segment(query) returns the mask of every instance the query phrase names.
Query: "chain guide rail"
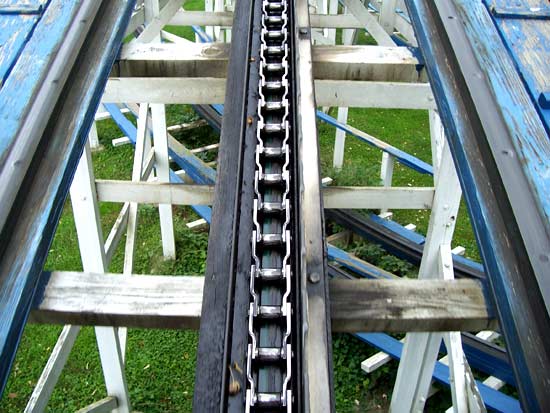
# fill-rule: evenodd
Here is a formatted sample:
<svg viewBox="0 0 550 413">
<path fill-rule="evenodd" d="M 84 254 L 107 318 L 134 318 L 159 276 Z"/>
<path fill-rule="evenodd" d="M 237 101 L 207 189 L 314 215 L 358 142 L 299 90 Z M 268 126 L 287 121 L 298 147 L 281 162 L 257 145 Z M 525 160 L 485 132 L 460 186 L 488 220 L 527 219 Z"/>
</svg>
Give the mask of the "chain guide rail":
<svg viewBox="0 0 550 413">
<path fill-rule="evenodd" d="M 248 318 L 249 342 L 247 352 L 247 369 L 246 412 L 276 411 L 291 412 L 292 404 L 291 375 L 293 347 L 292 343 L 291 264 L 291 216 L 289 196 L 290 192 L 290 156 L 289 141 L 290 137 L 289 60 L 289 3 L 285 0 L 263 0 L 262 4 L 257 139 L 255 156 L 256 166 L 254 181 L 255 196 L 253 212 L 252 254 L 250 284 L 250 302 Z"/>
</svg>

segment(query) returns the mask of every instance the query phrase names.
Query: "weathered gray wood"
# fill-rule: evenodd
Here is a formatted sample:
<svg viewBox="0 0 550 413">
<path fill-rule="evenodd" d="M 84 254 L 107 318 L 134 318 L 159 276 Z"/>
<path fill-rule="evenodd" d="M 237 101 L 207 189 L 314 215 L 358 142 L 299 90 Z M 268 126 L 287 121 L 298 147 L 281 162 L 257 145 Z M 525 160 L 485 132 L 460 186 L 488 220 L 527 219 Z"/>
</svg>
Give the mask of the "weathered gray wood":
<svg viewBox="0 0 550 413">
<path fill-rule="evenodd" d="M 183 276 L 135 276 L 66 272 L 53 272 L 46 286 L 43 298 L 31 314 L 31 321 L 42 323 L 85 325 L 120 326 L 155 328 L 198 329 L 202 303 L 203 277 Z"/>
<path fill-rule="evenodd" d="M 462 279 L 458 280 L 421 280 L 401 279 L 397 280 L 332 280 L 330 286 L 332 329 L 338 332 L 383 331 L 397 332 L 410 331 L 476 331 L 496 328 L 496 319 L 490 319 L 481 285 L 478 281 Z"/>
<path fill-rule="evenodd" d="M 137 182 L 110 180 L 96 180 L 96 189 L 99 201 L 106 202 L 129 202 L 158 204 L 159 203 L 170 203 L 174 205 L 212 205 L 214 194 L 214 187 L 206 185 L 172 184 L 153 182 Z M 322 192 L 325 208 L 340 209 L 427 209 L 431 207 L 434 194 L 433 188 L 427 187 L 339 187 L 323 187 Z"/>
<path fill-rule="evenodd" d="M 31 322 L 62 324 L 120 326 L 147 328 L 172 328 L 197 329 L 199 325 L 204 278 L 191 276 L 170 276 L 95 274 L 68 272 L 53 272 L 47 284 L 43 298 L 31 314 Z M 422 280 L 398 279 L 394 280 L 331 280 L 330 287 L 332 326 L 334 332 L 403 331 L 476 331 L 496 328 L 497 321 L 489 317 L 481 285 L 475 280 Z"/>
<path fill-rule="evenodd" d="M 106 413 L 111 412 L 118 407 L 117 399 L 114 397 L 107 397 L 78 410 L 76 413 Z"/>
<path fill-rule="evenodd" d="M 111 73 L 111 77 L 175 77 L 226 78 L 230 44 L 221 43 L 192 43 L 182 48 L 181 44 L 169 43 L 157 44 L 146 44 L 134 42 L 123 46 L 120 58 Z M 420 61 L 405 47 L 361 46 L 315 46 L 312 50 L 314 79 L 410 82 L 425 81 L 425 74 L 417 69 Z"/>
</svg>

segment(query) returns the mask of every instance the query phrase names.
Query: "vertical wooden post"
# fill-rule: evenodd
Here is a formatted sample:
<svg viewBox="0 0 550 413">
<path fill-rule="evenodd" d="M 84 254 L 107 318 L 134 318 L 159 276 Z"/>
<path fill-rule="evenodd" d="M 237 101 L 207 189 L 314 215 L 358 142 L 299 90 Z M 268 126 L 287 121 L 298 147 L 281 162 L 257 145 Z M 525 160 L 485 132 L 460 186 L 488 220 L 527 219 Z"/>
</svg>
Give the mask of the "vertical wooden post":
<svg viewBox="0 0 550 413">
<path fill-rule="evenodd" d="M 383 29 L 390 35 L 392 35 L 394 31 L 395 19 L 395 12 L 397 0 L 383 0 L 380 11 L 379 21 Z"/>
<path fill-rule="evenodd" d="M 159 0 L 144 0 L 144 11 L 145 23 L 146 25 L 152 22 L 154 18 L 159 16 L 160 10 L 159 4 Z M 153 38 L 152 42 L 157 43 L 161 43 L 161 34 L 159 30 L 159 34 Z"/>
<path fill-rule="evenodd" d="M 392 182 L 394 166 L 395 161 L 394 157 L 387 153 L 388 152 L 383 152 L 382 155 L 381 171 L 380 176 L 384 187 L 392 187 Z M 388 212 L 388 209 L 385 208 L 380 211 L 380 214 L 384 214 Z"/>
<path fill-rule="evenodd" d="M 445 142 L 438 174 L 434 177 L 436 181 L 434 200 L 422 259 L 418 277 L 420 279 L 442 278 L 444 274 L 440 273 L 440 250 L 442 245 L 450 245 L 454 230 L 461 197 L 461 189 L 448 146 Z M 391 403 L 391 412 L 419 412 L 423 410 L 429 390 L 434 367 L 443 335 L 439 333 L 408 333 L 404 345 Z"/>
<path fill-rule="evenodd" d="M 151 104 L 152 120 L 155 157 L 155 165 L 158 181 L 168 183 L 170 182 L 169 171 L 168 141 L 167 136 L 165 109 L 164 104 Z M 172 206 L 169 204 L 159 204 L 159 208 L 161 231 L 164 257 L 168 259 L 175 259 L 175 245 L 172 212 Z"/>
<path fill-rule="evenodd" d="M 91 155 L 89 145 L 87 144 L 74 177 L 70 192 L 83 268 L 85 272 L 98 273 L 103 273 L 107 271 L 107 266 L 103 242 L 103 238 L 95 188 L 95 180 L 92 167 Z M 115 412 L 120 413 L 130 413 L 131 407 L 125 377 L 124 365 L 117 328 L 107 327 L 95 327 L 96 335 L 108 395 L 116 397 L 118 406 Z"/>
<path fill-rule="evenodd" d="M 344 157 L 345 149 L 345 142 L 346 136 L 345 131 L 337 128 L 335 135 L 335 140 L 333 160 L 333 167 L 340 170 L 343 166 Z M 346 124 L 348 115 L 348 108 L 344 107 L 339 107 L 338 110 L 337 120 L 342 123 Z"/>
</svg>

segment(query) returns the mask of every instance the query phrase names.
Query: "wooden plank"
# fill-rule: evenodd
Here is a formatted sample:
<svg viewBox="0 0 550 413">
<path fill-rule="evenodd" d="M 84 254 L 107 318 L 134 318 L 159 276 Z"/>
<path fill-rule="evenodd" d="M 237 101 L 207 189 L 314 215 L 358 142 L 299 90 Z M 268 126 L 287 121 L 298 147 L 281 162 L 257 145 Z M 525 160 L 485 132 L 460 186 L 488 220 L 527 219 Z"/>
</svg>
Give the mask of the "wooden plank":
<svg viewBox="0 0 550 413">
<path fill-rule="evenodd" d="M 177 43 L 151 44 L 131 43 L 123 46 L 119 60 L 111 73 L 111 77 L 203 77 L 222 78 L 226 77 L 230 45 L 219 43 L 193 43 L 184 47 Z M 423 72 L 418 70 L 419 61 L 407 47 L 357 46 L 313 46 L 313 74 L 315 79 L 410 82 L 417 82 L 425 79 Z"/>
<path fill-rule="evenodd" d="M 343 0 L 343 3 L 352 14 L 362 23 L 364 27 L 380 46 L 394 46 L 395 44 L 391 38 L 379 24 L 377 20 L 371 15 L 363 3 L 358 0 Z"/>
<path fill-rule="evenodd" d="M 156 182 L 137 182 L 110 180 L 96 180 L 96 188 L 99 201 L 106 202 L 131 202 L 157 204 L 162 203 L 169 203 L 175 205 L 212 205 L 214 198 L 214 186 L 204 185 L 171 184 Z M 325 209 L 430 209 L 434 194 L 433 188 L 427 187 L 341 187 L 336 186 L 322 188 Z"/>
<path fill-rule="evenodd" d="M 204 277 L 190 276 L 121 275 L 66 272 L 52 272 L 46 285 L 43 296 L 32 312 L 30 321 L 41 323 L 118 326 L 146 328 L 174 328 L 197 329 L 199 325 L 204 281 Z M 333 331 L 341 332 L 378 331 L 455 331 L 478 330 L 496 327 L 496 320 L 489 318 L 481 284 L 473 280 L 412 280 L 408 279 L 370 280 L 333 280 L 329 283 Z"/>
<path fill-rule="evenodd" d="M 489 318 L 481 283 L 473 280 L 419 280 L 401 279 L 399 280 L 332 280 L 330 286 L 332 321 L 332 330 L 340 332 L 380 331 L 396 332 L 411 331 L 472 331 L 496 328 L 496 320 Z"/>
<path fill-rule="evenodd" d="M 105 180 L 96 180 L 96 186 L 99 201 L 108 202 L 131 202 L 155 204 L 192 205 L 212 205 L 214 197 L 214 187 L 209 185 L 199 185 L 173 184 L 154 182 L 137 182 Z"/>
<path fill-rule="evenodd" d="M 435 109 L 436 105 L 429 84 L 425 83 L 381 82 L 335 80 L 315 80 L 315 94 L 317 106 L 364 107 L 395 109 Z M 221 78 L 147 78 L 141 77 L 126 78 L 116 77 L 108 80 L 102 102 L 111 103 L 135 103 L 144 102 L 174 104 L 224 104 L 226 80 Z"/>
<path fill-rule="evenodd" d="M 107 397 L 78 410 L 76 413 L 106 413 L 111 412 L 118 407 L 117 399 L 114 397 Z"/>
<path fill-rule="evenodd" d="M 142 327 L 155 328 L 198 329 L 201 311 L 204 277 L 144 276 L 64 272 L 53 272 L 48 280 L 43 297 L 31 314 L 32 322 L 62 324 Z"/>
</svg>

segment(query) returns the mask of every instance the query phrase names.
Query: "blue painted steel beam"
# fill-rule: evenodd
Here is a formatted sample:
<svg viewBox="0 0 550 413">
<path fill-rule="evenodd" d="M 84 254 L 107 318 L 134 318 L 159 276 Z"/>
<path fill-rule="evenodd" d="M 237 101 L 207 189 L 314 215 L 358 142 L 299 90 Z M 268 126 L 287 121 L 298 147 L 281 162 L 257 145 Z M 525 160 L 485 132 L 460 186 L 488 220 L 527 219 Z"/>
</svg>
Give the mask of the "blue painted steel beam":
<svg viewBox="0 0 550 413">
<path fill-rule="evenodd" d="M 504 337 L 510 354 L 523 407 L 529 411 L 550 411 L 550 319 L 548 309 L 550 298 L 548 277 L 550 242 L 550 142 L 535 108 L 486 8 L 481 2 L 441 0 L 437 2 L 425 0 L 408 0 L 407 4 L 420 47 L 424 55 L 427 69 L 470 214 Z"/>
<path fill-rule="evenodd" d="M 491 388 L 476 380 L 479 391 L 486 406 L 493 411 L 505 413 L 518 412 L 522 412 L 519 402 L 512 397 Z M 393 358 L 400 360 L 402 353 L 403 344 L 389 335 L 381 333 L 359 333 L 354 335 L 361 340 L 388 354 Z M 449 367 L 440 362 L 436 362 L 433 377 L 436 381 L 447 386 L 451 386 L 450 379 L 450 374 Z"/>
<path fill-rule="evenodd" d="M 0 391 L 3 392 L 42 272 L 43 267 L 75 171 L 106 82 L 119 48 L 135 2 L 129 1 L 103 2 L 98 12 L 98 17 L 92 25 L 86 40 L 95 47 L 75 50 L 79 55 L 71 74 L 62 94 L 63 98 L 56 102 L 52 118 L 45 132 L 32 137 L 39 142 L 39 156 L 34 156 L 29 170 L 21 171 L 26 177 L 23 185 L 19 188 L 14 207 L 10 213 L 8 224 L 2 228 L 0 243 Z M 32 98 L 31 90 L 37 86 L 32 82 L 40 82 L 47 70 L 39 64 L 40 60 L 53 53 L 58 44 L 55 40 L 54 25 L 69 25 L 69 19 L 60 18 L 49 20 L 45 28 L 51 28 L 52 41 L 40 41 L 31 65 L 23 61 L 26 70 L 19 71 L 18 62 L 13 67 L 7 80 L 0 92 L 0 112 L 3 123 L 0 131 L 3 148 L 11 146 L 14 137 L 23 122 L 33 122 L 32 118 L 18 117 L 18 113 L 25 113 L 25 107 Z M 4 99 L 3 94 L 10 90 L 23 101 L 12 107 L 13 99 Z M 45 13 L 52 7 L 70 7 L 74 2 L 57 2 L 51 1 Z M 36 27 L 34 35 L 38 34 L 40 27 Z"/>
<path fill-rule="evenodd" d="M 317 111 L 317 117 L 323 121 L 379 149 L 393 156 L 397 161 L 418 172 L 425 174 L 433 175 L 433 167 L 427 163 L 413 156 L 378 139 L 365 137 L 364 135 L 358 134 L 358 130 L 337 120 L 321 111 Z"/>
<path fill-rule="evenodd" d="M 206 185 L 214 184 L 215 180 L 215 171 L 205 165 L 196 157 L 191 153 L 183 155 L 176 153 L 173 149 L 169 147 L 169 154 L 172 158 L 196 183 Z M 136 142 L 137 130 L 133 123 L 129 121 L 116 104 L 105 103 L 104 106 L 120 129 L 129 139 L 134 146 Z M 211 208 L 202 204 L 197 206 L 192 206 L 193 210 L 210 224 L 211 218 Z M 170 181 L 176 183 L 184 183 L 183 179 L 176 175 L 172 169 L 170 169 Z"/>
</svg>

